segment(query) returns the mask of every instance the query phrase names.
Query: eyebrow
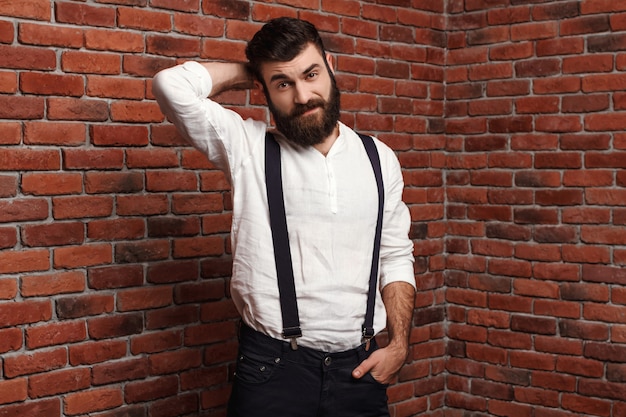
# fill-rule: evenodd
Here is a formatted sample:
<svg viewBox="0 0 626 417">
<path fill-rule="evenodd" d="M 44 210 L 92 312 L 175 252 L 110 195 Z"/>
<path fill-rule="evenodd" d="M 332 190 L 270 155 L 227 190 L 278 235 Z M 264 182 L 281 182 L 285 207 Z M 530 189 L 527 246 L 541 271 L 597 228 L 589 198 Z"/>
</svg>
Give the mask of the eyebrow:
<svg viewBox="0 0 626 417">
<path fill-rule="evenodd" d="M 270 79 L 270 83 L 271 83 L 278 80 L 282 80 L 289 79 L 285 74 L 281 73 L 280 74 L 276 74 L 271 77 Z M 303 71 L 302 74 L 304 75 L 309 73 L 313 70 L 321 66 L 317 63 L 314 63 Z"/>
</svg>

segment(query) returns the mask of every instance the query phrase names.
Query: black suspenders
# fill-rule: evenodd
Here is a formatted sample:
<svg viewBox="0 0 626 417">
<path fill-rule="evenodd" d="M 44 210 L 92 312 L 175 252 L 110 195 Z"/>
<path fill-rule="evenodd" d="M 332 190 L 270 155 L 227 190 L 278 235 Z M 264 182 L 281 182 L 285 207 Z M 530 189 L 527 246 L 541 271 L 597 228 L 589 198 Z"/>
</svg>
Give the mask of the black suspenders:
<svg viewBox="0 0 626 417">
<path fill-rule="evenodd" d="M 265 161 L 266 186 L 277 276 L 283 326 L 283 337 L 290 339 L 292 349 L 297 349 L 296 339 L 302 336 L 299 319 L 292 263 L 285 212 L 282 182 L 281 169 L 280 146 L 269 131 L 266 135 Z M 370 160 L 376 179 L 378 191 L 378 212 L 369 282 L 367 305 L 365 318 L 362 327 L 362 334 L 368 350 L 370 340 L 375 336 L 373 321 L 376 293 L 384 201 L 384 190 L 379 156 L 373 139 L 368 136 L 359 134 Z"/>
</svg>

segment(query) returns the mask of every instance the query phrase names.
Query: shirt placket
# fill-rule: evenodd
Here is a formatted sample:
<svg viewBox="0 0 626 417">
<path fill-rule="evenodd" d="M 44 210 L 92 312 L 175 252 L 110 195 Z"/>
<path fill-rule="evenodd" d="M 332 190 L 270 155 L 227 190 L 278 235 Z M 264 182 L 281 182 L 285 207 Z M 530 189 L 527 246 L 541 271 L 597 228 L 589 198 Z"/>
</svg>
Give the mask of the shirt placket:
<svg viewBox="0 0 626 417">
<path fill-rule="evenodd" d="M 337 205 L 337 188 L 336 177 L 333 165 L 330 158 L 326 156 L 325 160 L 327 176 L 328 183 L 329 201 L 329 206 L 331 213 L 337 213 L 338 208 Z"/>
</svg>

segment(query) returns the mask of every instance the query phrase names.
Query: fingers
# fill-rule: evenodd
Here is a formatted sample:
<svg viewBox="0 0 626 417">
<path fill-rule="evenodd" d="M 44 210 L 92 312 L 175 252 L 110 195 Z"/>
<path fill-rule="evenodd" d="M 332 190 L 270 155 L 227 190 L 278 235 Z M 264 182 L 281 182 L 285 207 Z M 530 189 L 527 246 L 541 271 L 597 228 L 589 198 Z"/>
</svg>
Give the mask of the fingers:
<svg viewBox="0 0 626 417">
<path fill-rule="evenodd" d="M 359 379 L 370 371 L 373 367 L 375 363 L 375 362 L 368 358 L 362 362 L 353 370 L 352 375 L 354 378 Z"/>
</svg>

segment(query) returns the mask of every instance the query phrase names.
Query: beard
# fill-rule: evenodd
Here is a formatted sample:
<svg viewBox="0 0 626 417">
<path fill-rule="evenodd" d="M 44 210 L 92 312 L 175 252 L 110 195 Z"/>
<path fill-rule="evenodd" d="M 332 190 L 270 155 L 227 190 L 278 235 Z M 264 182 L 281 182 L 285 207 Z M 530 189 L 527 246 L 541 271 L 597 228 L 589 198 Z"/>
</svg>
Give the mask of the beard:
<svg viewBox="0 0 626 417">
<path fill-rule="evenodd" d="M 268 106 L 272 114 L 277 128 L 290 142 L 303 147 L 312 146 L 321 143 L 332 133 L 335 128 L 340 116 L 340 93 L 336 85 L 335 80 L 331 73 L 331 91 L 328 100 L 320 99 L 314 99 L 304 104 L 296 104 L 293 110 L 289 113 L 285 113 L 277 109 L 267 94 L 266 95 Z M 309 115 L 303 116 L 307 111 L 318 108 L 322 110 Z"/>
</svg>

